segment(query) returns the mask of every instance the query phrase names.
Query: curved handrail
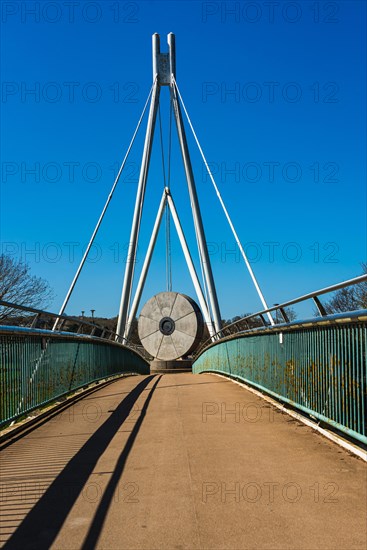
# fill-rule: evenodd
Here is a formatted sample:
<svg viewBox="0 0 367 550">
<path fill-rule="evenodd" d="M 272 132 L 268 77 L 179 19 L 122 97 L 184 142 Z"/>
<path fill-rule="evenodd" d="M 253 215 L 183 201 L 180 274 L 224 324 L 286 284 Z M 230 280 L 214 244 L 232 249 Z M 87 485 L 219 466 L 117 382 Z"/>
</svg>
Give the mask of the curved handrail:
<svg viewBox="0 0 367 550">
<path fill-rule="evenodd" d="M 328 315 L 319 299 L 317 298 L 322 295 L 367 281 L 367 274 L 365 274 L 360 276 L 308 293 L 296 298 L 246 316 L 227 325 L 211 337 L 206 340 L 194 354 L 194 360 L 201 354 L 203 350 L 211 344 L 227 336 L 243 332 L 243 329 L 239 328 L 236 326 L 243 322 L 247 323 L 250 319 L 259 318 L 264 326 L 269 326 L 265 320 L 264 315 L 270 312 L 279 310 L 285 322 L 289 322 L 286 315 L 285 308 L 298 303 L 311 299 L 313 299 L 321 317 Z M 279 327 L 279 324 L 272 326 L 273 329 Z M 234 333 L 230 331 L 234 329 Z"/>
<path fill-rule="evenodd" d="M 98 324 L 82 320 L 82 319 L 64 314 L 60 314 L 9 302 L 0 299 L 0 305 L 8 308 L 35 314 L 35 315 L 29 328 L 34 328 L 39 316 L 60 319 L 61 322 L 59 330 L 52 331 L 56 333 L 65 332 L 80 335 L 80 331 L 82 327 L 88 327 L 90 331 L 89 335 L 104 340 L 110 341 L 113 339 L 115 343 L 132 349 L 142 356 L 145 359 L 149 361 L 150 357 L 143 347 L 125 339 L 122 344 L 122 337 L 115 332 Z M 62 327 L 66 320 L 78 324 L 78 332 L 74 333 L 71 331 L 61 331 Z M 101 335 L 99 336 L 95 334 L 96 331 L 100 331 Z"/>
</svg>

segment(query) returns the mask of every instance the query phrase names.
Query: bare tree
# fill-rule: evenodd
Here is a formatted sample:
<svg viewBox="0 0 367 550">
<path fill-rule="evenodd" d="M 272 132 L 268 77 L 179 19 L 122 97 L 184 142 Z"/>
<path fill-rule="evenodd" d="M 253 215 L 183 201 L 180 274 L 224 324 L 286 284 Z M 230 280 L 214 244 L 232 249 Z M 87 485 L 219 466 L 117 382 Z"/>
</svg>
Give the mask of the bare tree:
<svg viewBox="0 0 367 550">
<path fill-rule="evenodd" d="M 362 309 L 367 309 L 367 282 L 363 282 L 351 287 L 347 287 L 336 291 L 331 299 L 324 303 L 324 308 L 328 314 L 338 313 Z M 363 274 L 367 274 L 367 264 L 362 263 Z"/>
<path fill-rule="evenodd" d="M 19 305 L 42 309 L 46 308 L 52 300 L 54 294 L 47 281 L 39 277 L 30 275 L 30 266 L 7 255 L 1 253 L 0 258 L 0 300 L 14 303 Z M 19 316 L 19 310 L 4 306 L 0 306 L 0 319 Z"/>
<path fill-rule="evenodd" d="M 236 316 L 231 319 L 221 321 L 224 327 L 230 324 L 236 323 L 235 331 L 250 329 L 263 326 L 263 322 L 259 316 L 253 317 L 249 319 L 245 319 L 243 318 L 251 316 L 251 313 L 245 313 L 240 316 Z M 295 320 L 297 316 L 295 310 L 291 307 L 285 307 L 284 310 L 289 320 L 290 321 Z M 284 323 L 284 320 L 279 310 L 273 311 L 272 314 L 275 324 Z"/>
</svg>

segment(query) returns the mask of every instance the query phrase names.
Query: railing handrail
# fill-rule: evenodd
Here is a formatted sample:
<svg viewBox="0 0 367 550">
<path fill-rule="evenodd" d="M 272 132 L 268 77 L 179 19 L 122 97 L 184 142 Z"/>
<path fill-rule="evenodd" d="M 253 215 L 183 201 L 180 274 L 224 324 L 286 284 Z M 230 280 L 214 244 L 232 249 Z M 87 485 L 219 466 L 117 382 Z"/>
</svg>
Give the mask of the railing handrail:
<svg viewBox="0 0 367 550">
<path fill-rule="evenodd" d="M 129 345 L 120 343 L 109 339 L 90 334 L 77 333 L 68 331 L 59 331 L 61 330 L 54 331 L 51 329 L 44 329 L 32 327 L 5 325 L 0 325 L 0 335 L 12 333 L 14 335 L 41 336 L 48 339 L 52 338 L 63 339 L 93 340 L 98 342 L 136 350 L 135 349 L 134 344 Z M 140 346 L 136 346 L 137 350 Z"/>
<path fill-rule="evenodd" d="M 115 338 L 114 343 L 127 347 L 136 351 L 146 359 L 147 359 L 148 354 L 146 354 L 144 348 L 130 341 L 125 339 L 124 343 L 121 342 L 122 338 L 114 331 L 97 324 L 82 320 L 82 319 L 64 314 L 60 314 L 51 312 L 6 301 L 0 299 L 0 305 L 9 308 L 21 311 L 33 313 L 37 315 L 43 315 L 44 317 L 57 318 L 61 320 L 71 321 L 76 323 L 80 326 L 86 326 L 90 327 L 94 330 L 98 330 L 108 335 L 108 337 L 97 336 L 92 333 L 88 335 L 101 340 L 105 340 L 111 343 L 111 335 Z M 58 330 L 53 331 L 48 329 L 44 329 L 55 334 L 74 334 L 78 336 L 81 334 Z M 27 327 L 31 329 L 36 327 Z"/>
<path fill-rule="evenodd" d="M 331 286 L 309 293 L 297 298 L 269 308 L 264 311 L 272 311 L 276 309 L 287 307 L 296 303 L 318 296 L 331 292 L 366 281 L 367 281 L 367 274 L 362 275 Z"/>
<path fill-rule="evenodd" d="M 206 340 L 194 354 L 194 358 L 197 358 L 207 346 L 223 338 L 223 332 L 234 327 L 238 324 L 256 317 L 260 317 L 260 320 L 266 313 L 278 310 L 283 310 L 287 307 L 306 300 L 318 298 L 318 296 L 332 292 L 367 281 L 367 274 L 362 275 L 318 290 L 303 295 L 299 297 L 268 308 L 241 318 L 227 325 Z M 279 327 L 279 324 L 278 324 L 268 328 L 274 328 Z M 315 301 L 317 307 L 319 308 L 321 304 Z M 238 330 L 237 333 L 243 332 L 243 330 Z M 322 314 L 320 311 L 321 315 L 326 315 L 326 313 Z"/>
</svg>

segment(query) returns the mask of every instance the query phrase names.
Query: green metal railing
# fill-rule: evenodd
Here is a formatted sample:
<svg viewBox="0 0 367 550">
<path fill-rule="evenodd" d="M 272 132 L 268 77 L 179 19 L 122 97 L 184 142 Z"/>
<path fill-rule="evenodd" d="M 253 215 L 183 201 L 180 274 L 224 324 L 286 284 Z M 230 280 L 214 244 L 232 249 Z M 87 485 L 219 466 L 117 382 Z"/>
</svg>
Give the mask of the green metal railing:
<svg viewBox="0 0 367 550">
<path fill-rule="evenodd" d="M 96 337 L 121 343 L 136 351 L 148 361 L 152 358 L 145 350 L 140 341 L 135 343 L 131 339 L 127 340 L 112 330 L 94 323 L 87 321 L 83 318 L 79 318 L 63 314 L 59 314 L 26 306 L 13 303 L 8 301 L 0 300 L 0 324 L 33 328 L 39 328 L 48 329 L 52 327 L 52 331 L 56 331 L 70 332 L 74 334 L 85 334 Z"/>
<path fill-rule="evenodd" d="M 1 392 L 0 417 L 0 426 L 23 415 L 28 412 L 90 383 L 109 376 L 125 373 L 149 374 L 149 364 L 138 352 L 120 344 L 91 336 L 26 328 L 0 326 L 0 388 Z"/>
<path fill-rule="evenodd" d="M 354 312 L 269 327 L 262 327 L 224 338 L 212 344 L 201 352 L 194 362 L 193 373 L 210 372 L 219 372 L 244 381 L 336 428 L 363 443 L 367 443 L 366 426 L 367 310 Z"/>
<path fill-rule="evenodd" d="M 285 323 L 289 323 L 290 319 L 288 317 L 287 308 L 296 304 L 303 302 L 312 301 L 315 307 L 315 315 L 319 315 L 326 318 L 330 314 L 320 300 L 320 296 L 332 293 L 342 289 L 350 289 L 355 288 L 359 285 L 364 285 L 364 293 L 367 293 L 367 274 L 362 275 L 312 292 L 311 292 L 285 302 L 280 304 L 276 304 L 272 307 L 250 314 L 224 326 L 215 334 L 203 342 L 199 350 L 195 353 L 195 357 L 199 356 L 202 351 L 212 342 L 220 340 L 225 337 L 240 333 L 255 326 L 269 326 L 269 320 L 268 315 L 274 313 L 278 316 L 278 312 Z M 278 321 L 273 319 L 271 325 L 279 324 Z M 360 307 L 365 307 L 361 302 Z M 356 311 L 357 307 L 352 308 Z"/>
</svg>

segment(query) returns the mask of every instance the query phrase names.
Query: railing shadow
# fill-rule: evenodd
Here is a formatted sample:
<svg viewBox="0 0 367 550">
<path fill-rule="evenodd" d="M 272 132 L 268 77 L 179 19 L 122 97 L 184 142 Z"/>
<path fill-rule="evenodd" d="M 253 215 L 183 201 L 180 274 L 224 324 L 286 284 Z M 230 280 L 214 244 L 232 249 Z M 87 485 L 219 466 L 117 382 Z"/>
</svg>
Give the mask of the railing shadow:
<svg viewBox="0 0 367 550">
<path fill-rule="evenodd" d="M 98 461 L 123 423 L 129 416 L 138 398 L 155 376 L 153 375 L 144 379 L 126 396 L 111 415 L 93 434 L 67 464 L 2 548 L 9 550 L 45 550 L 51 547 L 59 533 L 70 511 L 81 493 L 87 481 Z M 83 548 L 91 548 L 98 539 L 114 490 L 123 470 L 128 455 L 142 423 L 147 408 L 155 388 L 159 381 L 159 376 L 149 393 L 142 409 L 141 415 L 133 429 L 119 458 L 114 472 L 98 507 L 85 542 Z"/>
</svg>

